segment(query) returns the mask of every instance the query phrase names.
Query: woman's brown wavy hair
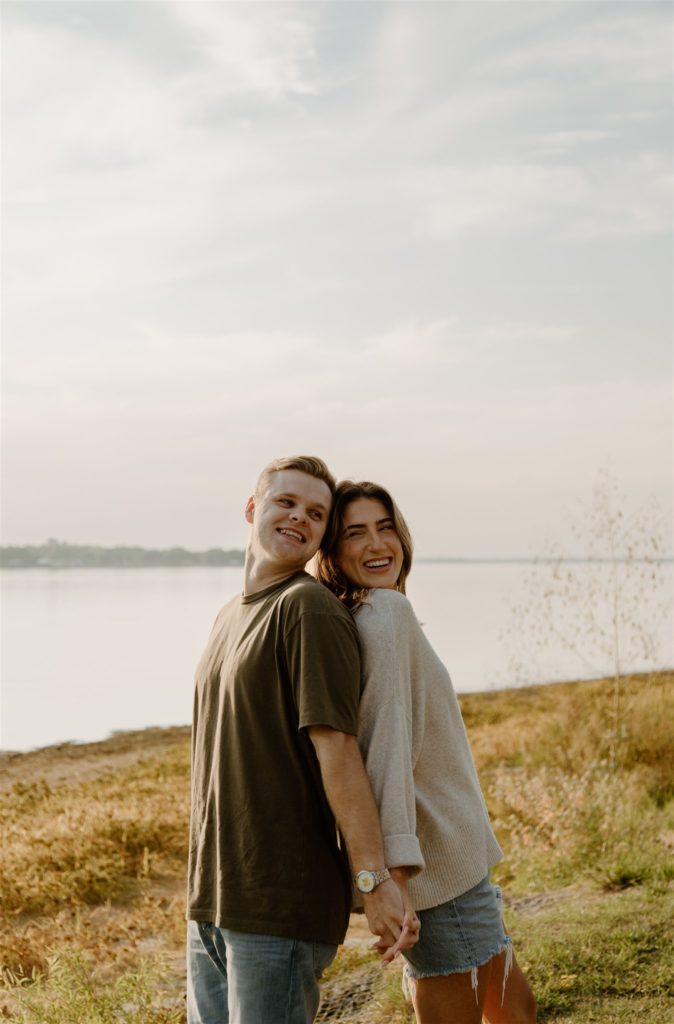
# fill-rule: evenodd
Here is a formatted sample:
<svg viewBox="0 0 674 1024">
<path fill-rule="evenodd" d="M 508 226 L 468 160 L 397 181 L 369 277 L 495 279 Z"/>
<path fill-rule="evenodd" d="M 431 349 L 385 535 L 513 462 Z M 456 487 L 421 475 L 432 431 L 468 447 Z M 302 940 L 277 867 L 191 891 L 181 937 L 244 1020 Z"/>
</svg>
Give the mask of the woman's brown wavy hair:
<svg viewBox="0 0 674 1024">
<path fill-rule="evenodd" d="M 413 545 L 411 534 L 403 516 L 388 491 L 381 486 L 368 481 L 356 482 L 346 480 L 339 483 L 334 494 L 330 520 L 316 559 L 316 577 L 351 609 L 357 607 L 366 597 L 368 589 L 357 585 L 348 579 L 336 563 L 337 553 L 342 534 L 345 511 L 352 502 L 361 498 L 378 500 L 383 504 L 391 518 L 402 547 L 403 563 L 395 588 L 405 594 L 405 584 L 412 565 Z"/>
</svg>

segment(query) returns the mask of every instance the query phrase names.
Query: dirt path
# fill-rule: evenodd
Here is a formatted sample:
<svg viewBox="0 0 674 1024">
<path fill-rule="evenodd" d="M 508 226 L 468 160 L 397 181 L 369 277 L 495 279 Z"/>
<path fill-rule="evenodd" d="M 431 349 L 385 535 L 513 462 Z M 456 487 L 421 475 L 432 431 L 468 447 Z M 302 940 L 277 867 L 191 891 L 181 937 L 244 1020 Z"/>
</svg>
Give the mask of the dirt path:
<svg viewBox="0 0 674 1024">
<path fill-rule="evenodd" d="M 190 726 L 179 727 L 155 728 L 114 734 L 106 740 L 90 743 L 63 743 L 24 753 L 0 751 L 0 792 L 8 790 L 17 782 L 27 784 L 44 779 L 52 787 L 65 783 L 73 784 L 129 765 L 143 758 L 155 756 L 176 743 L 189 738 Z"/>
</svg>

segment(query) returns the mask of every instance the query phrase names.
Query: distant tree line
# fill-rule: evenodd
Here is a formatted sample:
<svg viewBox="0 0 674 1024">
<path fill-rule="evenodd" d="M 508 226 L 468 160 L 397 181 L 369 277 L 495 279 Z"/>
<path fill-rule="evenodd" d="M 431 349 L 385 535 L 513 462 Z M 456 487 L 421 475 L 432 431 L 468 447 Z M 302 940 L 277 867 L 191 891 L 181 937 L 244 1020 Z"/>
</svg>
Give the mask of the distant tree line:
<svg viewBox="0 0 674 1024">
<path fill-rule="evenodd" d="M 34 546 L 0 546 L 0 568 L 107 568 L 179 567 L 200 566 L 216 567 L 229 566 L 243 566 L 245 555 L 244 550 L 213 548 L 200 552 L 193 552 L 181 547 L 166 549 L 151 549 L 135 546 L 106 547 L 91 545 L 74 545 L 51 538 L 45 544 Z M 417 558 L 419 563 L 470 564 L 474 563 L 497 564 L 517 564 L 536 563 L 540 565 L 568 563 L 602 562 L 610 564 L 623 562 L 624 558 L 607 558 L 597 557 L 585 558 L 556 556 L 540 558 L 502 557 L 465 557 Z M 672 562 L 671 555 L 645 561 Z"/>
<path fill-rule="evenodd" d="M 237 549 L 212 548 L 202 552 L 195 552 L 179 547 L 167 549 L 151 549 L 127 546 L 104 547 L 89 545 L 75 545 L 50 538 L 45 544 L 34 546 L 0 546 L 0 568 L 75 568 L 82 567 L 103 568 L 107 567 L 134 568 L 146 567 L 231 566 L 241 566 L 244 562 L 244 551 Z"/>
</svg>

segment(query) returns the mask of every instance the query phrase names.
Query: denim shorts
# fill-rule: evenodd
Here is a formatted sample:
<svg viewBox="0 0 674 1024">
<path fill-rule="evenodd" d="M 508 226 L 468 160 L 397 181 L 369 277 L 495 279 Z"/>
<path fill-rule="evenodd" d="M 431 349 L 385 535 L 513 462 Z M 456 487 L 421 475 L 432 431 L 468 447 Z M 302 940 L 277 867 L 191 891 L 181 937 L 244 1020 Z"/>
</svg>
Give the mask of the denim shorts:
<svg viewBox="0 0 674 1024">
<path fill-rule="evenodd" d="M 478 968 L 503 951 L 507 952 L 506 977 L 510 966 L 511 956 L 510 938 L 506 935 L 502 919 L 500 888 L 491 884 L 488 875 L 478 884 L 458 897 L 447 902 L 418 912 L 421 928 L 419 942 L 403 954 L 407 960 L 405 975 L 413 979 L 471 971 L 475 980 Z"/>
</svg>

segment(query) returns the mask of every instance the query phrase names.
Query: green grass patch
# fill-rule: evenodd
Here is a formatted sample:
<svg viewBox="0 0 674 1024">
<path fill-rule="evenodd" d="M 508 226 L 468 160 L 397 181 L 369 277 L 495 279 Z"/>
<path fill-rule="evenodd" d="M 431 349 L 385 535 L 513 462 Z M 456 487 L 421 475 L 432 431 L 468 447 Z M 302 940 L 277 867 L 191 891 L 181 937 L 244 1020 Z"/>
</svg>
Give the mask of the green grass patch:
<svg viewBox="0 0 674 1024">
<path fill-rule="evenodd" d="M 633 889 L 625 892 L 584 897 L 533 915 L 506 913 L 509 928 L 515 939 L 516 953 L 536 993 L 540 1020 L 573 1021 L 600 1020 L 606 1024 L 610 1021 L 646 1021 L 661 1024 L 672 1019 L 671 1008 L 674 995 L 674 970 L 671 953 L 674 943 L 674 892 L 669 888 L 660 892 Z M 643 1015 L 634 1014 L 637 1003 L 642 1007 Z M 668 1005 L 670 1017 L 663 1012 Z"/>
<path fill-rule="evenodd" d="M 673 1021 L 674 977 L 671 954 L 674 943 L 674 892 L 669 888 L 660 892 L 637 889 L 619 893 L 580 892 L 535 914 L 506 911 L 506 917 L 518 960 L 528 977 L 538 1000 L 539 1021 L 560 1024 L 635 1024 L 668 1024 Z M 399 967 L 384 970 L 368 1006 L 358 1019 L 362 1024 L 414 1024 L 414 1013 L 402 994 Z M 346 977 L 354 964 L 344 962 Z M 333 975 L 341 969 L 339 958 L 333 969 Z"/>
</svg>

